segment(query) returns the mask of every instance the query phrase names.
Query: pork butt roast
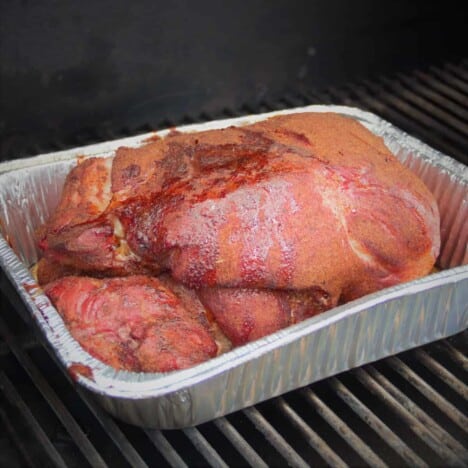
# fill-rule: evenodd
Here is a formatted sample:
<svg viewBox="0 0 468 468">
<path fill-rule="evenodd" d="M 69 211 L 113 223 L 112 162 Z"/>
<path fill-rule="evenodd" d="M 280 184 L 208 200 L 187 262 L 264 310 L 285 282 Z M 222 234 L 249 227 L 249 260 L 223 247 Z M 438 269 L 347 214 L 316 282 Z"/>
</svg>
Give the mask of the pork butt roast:
<svg viewBox="0 0 468 468">
<path fill-rule="evenodd" d="M 234 346 L 244 344 L 355 298 L 430 273 L 440 249 L 439 214 L 435 199 L 420 179 L 398 161 L 381 140 L 354 119 L 331 113 L 298 113 L 273 117 L 251 125 L 193 133 L 170 132 L 165 138 L 155 138 L 138 148 L 120 147 L 112 158 L 86 158 L 68 174 L 57 210 L 39 231 L 39 246 L 43 255 L 38 268 L 38 279 L 77 339 L 90 353 L 115 367 L 138 371 L 184 368 Z M 178 298 L 175 308 L 159 306 L 158 285 L 153 300 L 148 292 L 136 307 L 142 308 L 138 320 L 149 325 L 143 339 L 132 338 L 132 356 L 140 356 L 135 348 L 143 347 L 146 362 L 168 361 L 159 343 L 172 320 L 185 324 L 192 334 L 193 357 L 188 356 L 186 346 L 176 346 L 184 337 L 174 334 L 168 346 L 173 354 L 172 365 L 145 365 L 140 358 L 121 358 L 127 337 L 113 328 L 133 319 L 136 310 L 122 308 L 106 326 L 115 344 L 100 351 L 101 342 L 85 331 L 88 321 L 78 317 L 90 315 L 82 304 L 117 280 L 112 307 L 133 296 L 134 280 L 144 285 L 157 281 Z M 194 318 L 192 308 L 207 315 L 204 324 Z M 108 278 L 137 276 L 132 281 Z M 60 299 L 69 293 L 75 299 L 68 301 Z M 155 313 L 142 313 L 148 307 Z M 96 321 L 103 315 L 95 311 Z M 149 279 L 163 275 L 161 280 Z"/>
</svg>

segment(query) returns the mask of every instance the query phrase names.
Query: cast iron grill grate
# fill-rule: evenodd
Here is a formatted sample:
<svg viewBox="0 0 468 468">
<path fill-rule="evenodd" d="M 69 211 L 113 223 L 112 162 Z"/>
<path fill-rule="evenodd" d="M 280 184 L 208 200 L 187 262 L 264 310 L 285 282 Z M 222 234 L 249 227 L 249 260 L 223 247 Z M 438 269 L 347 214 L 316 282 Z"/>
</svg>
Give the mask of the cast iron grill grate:
<svg viewBox="0 0 468 468">
<path fill-rule="evenodd" d="M 323 466 L 466 466 L 468 462 L 468 439 L 467 332 L 339 375 L 197 427 L 172 431 L 145 430 L 122 423 L 101 410 L 85 392 L 73 386 L 28 326 L 19 318 L 25 310 L 2 275 L 0 334 L 0 426 L 0 466 L 171 466 Z M 280 99 L 262 102 L 255 106 L 246 105 L 234 110 L 225 109 L 218 115 L 201 114 L 195 118 L 185 116 L 178 122 L 151 123 L 136 129 L 125 129 L 114 134 L 87 135 L 67 145 L 85 144 L 95 139 L 108 139 L 156 128 L 315 103 L 347 104 L 370 110 L 438 149 L 467 164 L 468 132 L 468 61 L 369 82 L 363 82 L 317 92 L 303 89 L 288 93 Z M 47 148 L 35 148 L 33 152 L 41 152 Z M 56 150 L 66 145 L 55 145 Z"/>
</svg>

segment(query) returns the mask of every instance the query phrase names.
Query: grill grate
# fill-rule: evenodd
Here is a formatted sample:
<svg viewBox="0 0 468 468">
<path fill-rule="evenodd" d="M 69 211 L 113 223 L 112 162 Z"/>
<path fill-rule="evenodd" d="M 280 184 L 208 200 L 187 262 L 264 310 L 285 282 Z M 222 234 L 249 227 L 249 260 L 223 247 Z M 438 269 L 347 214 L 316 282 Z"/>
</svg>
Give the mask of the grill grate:
<svg viewBox="0 0 468 468">
<path fill-rule="evenodd" d="M 197 427 L 172 431 L 143 430 L 115 420 L 96 405 L 86 392 L 73 386 L 30 329 L 19 317 L 25 310 L 4 283 L 5 294 L 1 296 L 0 339 L 0 423 L 4 430 L 0 434 L 0 466 L 111 466 L 115 467 L 184 466 L 306 466 L 466 466 L 468 462 L 468 441 L 467 332 L 331 378 Z M 340 88 L 330 88 L 318 93 L 303 88 L 289 93 L 280 100 L 264 101 L 253 107 L 246 105 L 234 110 L 224 109 L 219 115 L 209 116 L 203 113 L 195 119 L 185 115 L 180 122 L 166 122 L 99 136 L 107 139 L 160 127 L 316 103 L 338 103 L 355 106 L 372 111 L 444 152 L 468 164 L 468 77 L 467 60 L 458 63 L 369 82 L 365 81 Z M 85 135 L 78 144 L 88 142 L 92 135 Z"/>
</svg>

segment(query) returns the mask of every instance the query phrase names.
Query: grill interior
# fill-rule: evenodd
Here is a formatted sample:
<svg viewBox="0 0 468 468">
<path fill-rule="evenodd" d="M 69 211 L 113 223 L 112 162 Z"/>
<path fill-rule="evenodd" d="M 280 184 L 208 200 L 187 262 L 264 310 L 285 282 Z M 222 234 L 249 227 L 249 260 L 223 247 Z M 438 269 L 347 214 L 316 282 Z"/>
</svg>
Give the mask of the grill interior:
<svg viewBox="0 0 468 468">
<path fill-rule="evenodd" d="M 1 280 L 0 353 L 0 466 L 134 466 L 298 466 L 468 466 L 468 439 L 467 332 L 339 375 L 194 428 L 170 431 L 144 430 L 123 423 L 106 414 L 86 393 L 75 387 L 38 339 L 29 324 L 22 320 L 27 314 L 2 272 Z M 145 126 L 133 129 L 120 129 L 114 133 L 78 135 L 74 141 L 56 142 L 47 147 L 27 149 L 30 154 L 64 148 L 180 124 L 312 104 L 346 104 L 369 110 L 463 163 L 468 165 L 468 60 L 409 73 L 322 90 L 294 89 L 279 98 L 266 99 L 257 106 L 244 105 L 237 109 L 222 109 L 218 114 L 183 117 L 180 121 L 150 122 Z"/>
</svg>

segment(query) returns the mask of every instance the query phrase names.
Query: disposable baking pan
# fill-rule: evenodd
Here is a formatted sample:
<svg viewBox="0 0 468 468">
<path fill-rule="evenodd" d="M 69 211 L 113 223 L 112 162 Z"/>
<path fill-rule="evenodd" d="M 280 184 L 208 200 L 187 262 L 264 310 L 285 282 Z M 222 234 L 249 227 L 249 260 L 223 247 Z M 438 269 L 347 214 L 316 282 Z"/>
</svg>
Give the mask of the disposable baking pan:
<svg viewBox="0 0 468 468">
<path fill-rule="evenodd" d="M 467 245 L 468 233 L 468 168 L 405 133 L 373 114 L 354 108 L 339 106 L 309 106 L 289 110 L 179 127 L 179 131 L 197 131 L 251 123 L 277 114 L 308 111 L 319 112 L 336 112 L 359 120 L 375 134 L 379 135 L 398 158 L 421 178 L 435 195 L 440 209 L 442 246 L 438 264 L 440 271 L 418 280 L 392 287 L 335 308 L 327 312 L 243 346 L 189 369 L 164 374 L 117 371 L 92 357 L 72 338 L 58 313 L 35 282 L 28 269 L 39 259 L 34 236 L 35 229 L 46 220 L 58 201 L 65 177 L 78 158 L 84 156 L 109 156 L 119 146 L 138 146 L 153 133 L 0 164 L 0 264 L 26 305 L 31 317 L 39 327 L 42 337 L 77 383 L 89 392 L 113 415 L 136 425 L 159 428 L 179 428 L 198 424 L 346 370 L 465 330 L 468 322 L 468 265 Z M 158 132 L 162 136 L 168 131 Z"/>
</svg>

